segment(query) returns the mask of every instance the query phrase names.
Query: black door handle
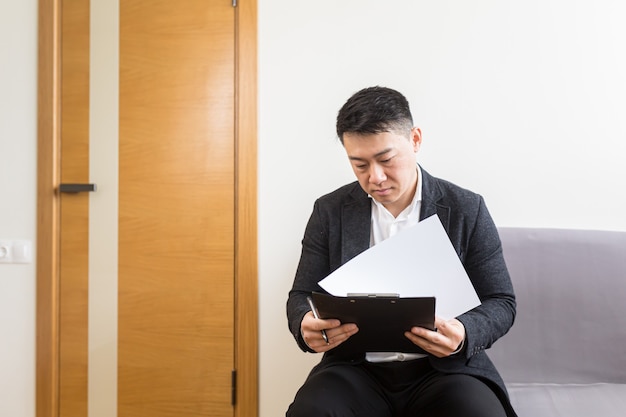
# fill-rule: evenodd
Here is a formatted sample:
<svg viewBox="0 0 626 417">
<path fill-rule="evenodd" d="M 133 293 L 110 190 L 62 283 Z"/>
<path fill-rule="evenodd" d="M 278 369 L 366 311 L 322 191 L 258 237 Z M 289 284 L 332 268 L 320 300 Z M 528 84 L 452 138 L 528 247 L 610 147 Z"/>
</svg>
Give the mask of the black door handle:
<svg viewBox="0 0 626 417">
<path fill-rule="evenodd" d="M 60 184 L 59 191 L 63 193 L 72 193 L 89 192 L 93 192 L 97 190 L 96 184 L 83 184 L 68 183 L 64 184 Z"/>
</svg>

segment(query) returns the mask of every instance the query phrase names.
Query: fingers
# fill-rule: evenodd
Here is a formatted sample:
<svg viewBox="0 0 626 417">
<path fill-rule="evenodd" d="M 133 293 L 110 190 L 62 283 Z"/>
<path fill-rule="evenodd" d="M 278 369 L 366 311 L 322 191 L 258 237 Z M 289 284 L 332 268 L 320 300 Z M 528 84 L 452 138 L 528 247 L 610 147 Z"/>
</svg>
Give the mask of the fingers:
<svg viewBox="0 0 626 417">
<path fill-rule="evenodd" d="M 340 321 L 335 319 L 315 319 L 312 312 L 308 312 L 304 317 L 302 322 L 301 327 L 306 330 L 307 329 L 317 331 L 325 330 L 335 328 L 341 325 Z"/>
<path fill-rule="evenodd" d="M 424 328 L 418 327 L 412 328 L 410 332 L 406 332 L 405 336 L 415 344 L 435 356 L 440 357 L 445 357 L 455 353 L 465 338 L 465 330 L 463 325 L 458 319 L 446 320 L 436 318 L 435 323 L 436 327 L 436 331 L 432 331 Z"/>
<path fill-rule="evenodd" d="M 358 331 L 357 325 L 351 323 L 342 325 L 338 320 L 325 320 L 315 319 L 310 311 L 303 319 L 301 326 L 301 333 L 306 344 L 312 349 L 317 352 L 325 352 L 337 346 L 342 343 Z M 323 335 L 322 330 L 325 332 L 328 340 L 325 340 Z"/>
<path fill-rule="evenodd" d="M 354 324 L 346 324 L 326 332 L 328 338 L 328 342 L 325 341 L 322 335 L 321 331 L 307 332 L 303 332 L 303 337 L 308 346 L 316 352 L 325 352 L 334 348 L 344 342 L 359 330 Z"/>
</svg>

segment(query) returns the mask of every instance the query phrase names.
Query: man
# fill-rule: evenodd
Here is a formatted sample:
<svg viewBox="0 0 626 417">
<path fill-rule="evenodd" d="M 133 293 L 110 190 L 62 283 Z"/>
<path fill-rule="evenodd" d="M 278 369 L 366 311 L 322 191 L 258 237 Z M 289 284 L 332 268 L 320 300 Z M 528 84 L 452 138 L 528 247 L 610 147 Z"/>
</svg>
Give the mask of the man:
<svg viewBox="0 0 626 417">
<path fill-rule="evenodd" d="M 311 352 L 325 352 L 322 360 L 312 371 L 287 411 L 287 416 L 300 417 L 343 416 L 401 416 L 490 417 L 515 416 L 501 378 L 484 351 L 512 327 L 516 309 L 515 297 L 503 257 L 499 237 L 482 197 L 448 182 L 431 176 L 417 164 L 416 156 L 422 141 L 421 130 L 415 127 L 406 98 L 396 90 L 380 87 L 370 87 L 357 92 L 342 107 L 337 116 L 337 134 L 343 145 L 358 181 L 340 188 L 316 201 L 303 238 L 301 257 L 287 303 L 289 327 L 301 349 Z M 433 214 L 438 215 L 481 300 L 481 305 L 457 318 L 447 320 L 435 317 L 436 332 L 415 326 L 404 334 L 409 340 L 426 351 L 427 355 L 381 352 L 369 352 L 347 357 L 332 350 L 359 331 L 355 324 L 314 318 L 306 299 L 313 291 L 323 291 L 318 282 L 358 254 L 398 232 Z"/>
</svg>

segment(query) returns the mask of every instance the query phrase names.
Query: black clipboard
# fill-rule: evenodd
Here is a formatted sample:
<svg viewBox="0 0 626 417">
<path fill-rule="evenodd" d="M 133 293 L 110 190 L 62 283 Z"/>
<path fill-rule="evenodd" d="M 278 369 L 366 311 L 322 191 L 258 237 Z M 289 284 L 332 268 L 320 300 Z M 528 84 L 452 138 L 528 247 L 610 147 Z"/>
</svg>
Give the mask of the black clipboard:
<svg viewBox="0 0 626 417">
<path fill-rule="evenodd" d="M 344 354 L 354 354 L 366 352 L 390 352 L 425 353 L 422 349 L 410 342 L 404 335 L 404 331 L 409 331 L 411 327 L 418 326 L 434 330 L 435 304 L 435 297 L 407 297 L 401 298 L 397 296 L 369 294 L 344 297 L 338 297 L 313 291 L 312 299 L 318 312 L 319 317 L 323 319 L 337 319 L 344 323 L 354 323 L 358 325 L 359 331 L 332 351 Z"/>
</svg>

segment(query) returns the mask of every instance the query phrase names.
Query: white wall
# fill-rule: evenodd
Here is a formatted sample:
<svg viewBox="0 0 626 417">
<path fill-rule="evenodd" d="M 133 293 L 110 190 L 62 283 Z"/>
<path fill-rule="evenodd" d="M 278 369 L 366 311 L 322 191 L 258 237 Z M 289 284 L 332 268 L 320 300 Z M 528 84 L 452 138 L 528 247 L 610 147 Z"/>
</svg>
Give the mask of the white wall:
<svg viewBox="0 0 626 417">
<path fill-rule="evenodd" d="M 299 351 L 287 330 L 284 305 L 298 259 L 301 239 L 314 199 L 353 178 L 333 130 L 338 107 L 357 89 L 375 84 L 397 88 L 407 95 L 425 139 L 418 160 L 431 173 L 483 194 L 497 225 L 626 230 L 626 175 L 622 161 L 626 152 L 626 47 L 626 28 L 622 22 L 626 5 L 618 0 L 543 0 L 511 1 L 319 0 L 315 1 L 259 0 L 260 94 L 259 162 L 261 417 L 282 415 L 310 368 L 320 358 Z"/>
<path fill-rule="evenodd" d="M 34 242 L 36 234 L 36 86 L 37 0 L 1 0 L 0 5 L 0 240 L 27 239 Z M 35 265 L 31 264 L 0 264 L 0 416 L 34 416 L 35 346 Z"/>
<path fill-rule="evenodd" d="M 300 353 L 287 330 L 284 304 L 299 255 L 301 236 L 314 199 L 353 178 L 333 131 L 336 112 L 350 94 L 363 87 L 378 84 L 396 88 L 407 94 L 425 137 L 419 157 L 426 170 L 483 194 L 498 225 L 587 228 L 626 230 L 626 177 L 620 159 L 624 156 L 626 100 L 626 55 L 620 41 L 626 38 L 626 27 L 619 24 L 626 8 L 619 0 L 529 0 L 521 3 L 508 0 L 440 0 L 321 0 L 305 2 L 259 0 L 259 198 L 261 417 L 281 416 L 317 356 Z M 0 238 L 35 239 L 36 137 L 36 0 L 0 0 Z M 34 265 L 0 265 L 0 415 L 34 417 L 34 314 L 35 306 Z"/>
</svg>

